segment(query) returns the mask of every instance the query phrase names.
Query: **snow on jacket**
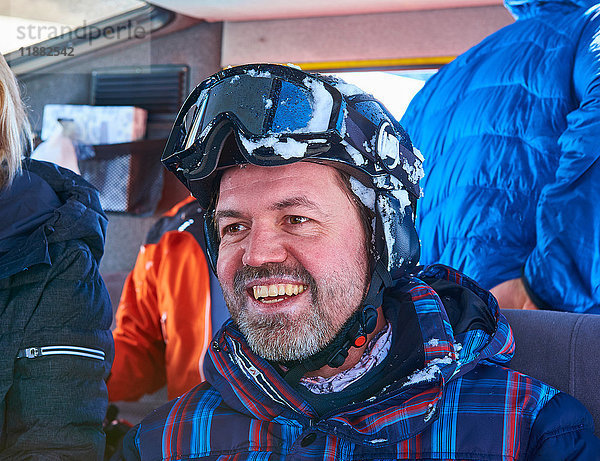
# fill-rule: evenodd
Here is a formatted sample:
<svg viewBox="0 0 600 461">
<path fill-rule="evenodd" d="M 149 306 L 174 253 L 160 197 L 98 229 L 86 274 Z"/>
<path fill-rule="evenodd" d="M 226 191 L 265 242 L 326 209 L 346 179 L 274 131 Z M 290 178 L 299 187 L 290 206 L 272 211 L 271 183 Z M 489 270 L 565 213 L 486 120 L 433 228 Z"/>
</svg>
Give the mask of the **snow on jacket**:
<svg viewBox="0 0 600 461">
<path fill-rule="evenodd" d="M 203 381 L 202 360 L 212 338 L 211 321 L 211 291 L 209 271 L 203 249 L 203 218 L 197 202 L 190 196 L 172 208 L 154 225 L 140 251 L 134 268 L 126 279 L 116 316 L 116 327 L 113 333 L 115 344 L 115 359 L 108 385 L 110 401 L 136 400 L 145 394 L 154 392 L 166 384 L 169 398 L 175 398 Z"/>
<path fill-rule="evenodd" d="M 97 269 L 103 250 L 107 220 L 100 206 L 97 191 L 80 177 L 70 171 L 49 163 L 28 160 L 23 163 L 23 172 L 15 178 L 11 187 L 0 190 L 0 351 L 0 459 L 20 460 L 27 459 L 46 460 L 55 459 L 91 460 L 102 459 L 105 441 L 102 425 L 107 406 L 106 382 L 113 356 L 113 343 L 110 328 L 112 313 L 109 295 Z"/>
<path fill-rule="evenodd" d="M 492 296 L 469 279 L 444 266 L 433 266 L 385 293 L 384 309 L 395 336 L 386 370 L 393 374 L 400 366 L 399 357 L 405 357 L 406 349 L 421 353 L 420 364 L 411 375 L 395 378 L 371 398 L 338 409 L 319 418 L 308 402 L 289 386 L 269 363 L 251 352 L 243 337 L 231 322 L 222 329 L 211 347 L 205 369 L 208 381 L 152 413 L 127 435 L 124 447 L 124 458 L 128 460 L 210 460 L 237 459 L 274 460 L 457 459 L 482 460 L 600 460 L 600 441 L 594 437 L 591 416 L 577 400 L 534 379 L 499 365 L 510 359 L 514 350 L 512 332 Z M 414 333 L 420 345 L 415 346 L 403 340 Z"/>
<path fill-rule="evenodd" d="M 589 8 L 596 0 L 510 0 L 505 3 L 518 20 L 490 36 L 443 68 L 429 80 L 413 100 L 401 121 L 425 157 L 424 197 L 419 204 L 417 225 L 422 245 L 421 263 L 428 264 L 438 262 L 458 268 L 488 289 L 506 280 L 522 277 L 537 307 L 576 312 L 600 313 L 600 60 L 600 4 Z"/>
</svg>

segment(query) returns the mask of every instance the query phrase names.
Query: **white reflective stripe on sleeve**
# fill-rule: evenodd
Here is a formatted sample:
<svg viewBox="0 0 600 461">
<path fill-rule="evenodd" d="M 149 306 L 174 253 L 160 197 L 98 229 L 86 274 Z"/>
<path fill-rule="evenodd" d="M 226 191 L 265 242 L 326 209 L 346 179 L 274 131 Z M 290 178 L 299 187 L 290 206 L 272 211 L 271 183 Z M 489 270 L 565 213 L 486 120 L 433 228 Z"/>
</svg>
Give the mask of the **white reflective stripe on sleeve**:
<svg viewBox="0 0 600 461">
<path fill-rule="evenodd" d="M 54 346 L 32 347 L 20 350 L 18 352 L 17 358 L 36 358 L 41 356 L 60 355 L 66 355 L 77 356 L 101 360 L 105 360 L 105 354 L 103 350 L 74 346 L 60 345 L 62 346 Z"/>
</svg>

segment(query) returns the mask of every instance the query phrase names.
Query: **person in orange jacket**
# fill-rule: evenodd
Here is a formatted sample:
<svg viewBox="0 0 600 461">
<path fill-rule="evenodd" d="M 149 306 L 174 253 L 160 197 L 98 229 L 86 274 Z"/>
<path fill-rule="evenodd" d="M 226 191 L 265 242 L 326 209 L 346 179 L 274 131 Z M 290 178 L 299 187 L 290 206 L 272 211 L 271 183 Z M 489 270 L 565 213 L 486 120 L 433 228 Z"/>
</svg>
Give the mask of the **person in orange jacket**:
<svg viewBox="0 0 600 461">
<path fill-rule="evenodd" d="M 203 220 L 200 208 L 194 198 L 190 196 L 176 205 L 162 216 L 152 228 L 140 250 L 134 268 L 126 279 L 116 315 L 116 327 L 113 333 L 115 344 L 115 359 L 108 383 L 109 401 L 136 401 L 145 394 L 156 392 L 166 384 L 169 399 L 176 397 L 203 381 L 202 360 L 213 335 L 228 315 L 218 284 L 208 267 L 204 251 Z M 211 313 L 211 287 L 214 293 Z"/>
</svg>

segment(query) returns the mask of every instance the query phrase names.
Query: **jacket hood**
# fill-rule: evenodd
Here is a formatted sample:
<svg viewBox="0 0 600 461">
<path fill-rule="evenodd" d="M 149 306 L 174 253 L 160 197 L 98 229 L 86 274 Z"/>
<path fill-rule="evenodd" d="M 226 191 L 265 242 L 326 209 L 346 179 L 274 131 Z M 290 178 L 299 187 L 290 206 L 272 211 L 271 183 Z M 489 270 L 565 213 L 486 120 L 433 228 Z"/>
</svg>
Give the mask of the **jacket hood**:
<svg viewBox="0 0 600 461">
<path fill-rule="evenodd" d="M 516 19 L 523 19 L 529 17 L 537 16 L 541 14 L 546 13 L 552 10 L 570 10 L 580 8 L 588 8 L 596 4 L 598 0 L 504 0 L 505 6 Z"/>
<path fill-rule="evenodd" d="M 107 222 L 107 218 L 101 207 L 96 189 L 75 173 L 51 163 L 27 159 L 23 163 L 23 172 L 15 178 L 11 187 L 0 192 L 0 198 L 4 204 L 0 209 L 0 223 L 5 223 L 0 231 L 0 279 L 21 271 L 32 264 L 45 262 L 51 264 L 48 252 L 48 244 L 78 239 L 84 241 L 90 249 L 94 258 L 99 262 L 103 253 Z"/>
<path fill-rule="evenodd" d="M 384 309 L 404 309 L 413 306 L 421 329 L 424 351 L 424 365 L 412 374 L 387 386 L 367 402 L 361 402 L 342 408 L 338 414 L 321 419 L 315 424 L 326 432 L 334 432 L 359 444 L 371 445 L 380 441 L 395 443 L 421 431 L 438 417 L 438 406 L 448 382 L 461 377 L 482 361 L 504 363 L 510 360 L 514 351 L 514 342 L 510 327 L 500 312 L 493 296 L 470 279 L 445 266 L 435 265 L 427 268 L 416 276 L 401 282 L 384 298 Z M 297 421 L 306 426 L 313 423 L 317 416 L 306 401 L 290 387 L 269 363 L 252 353 L 243 337 L 230 321 L 218 333 L 205 362 L 205 375 L 230 408 L 267 422 L 278 417 Z M 424 280 L 439 286 L 443 300 L 433 287 Z M 396 304 L 400 299 L 409 300 L 407 304 Z M 444 307 L 447 303 L 450 317 Z M 400 418 L 404 424 L 397 424 Z"/>
</svg>

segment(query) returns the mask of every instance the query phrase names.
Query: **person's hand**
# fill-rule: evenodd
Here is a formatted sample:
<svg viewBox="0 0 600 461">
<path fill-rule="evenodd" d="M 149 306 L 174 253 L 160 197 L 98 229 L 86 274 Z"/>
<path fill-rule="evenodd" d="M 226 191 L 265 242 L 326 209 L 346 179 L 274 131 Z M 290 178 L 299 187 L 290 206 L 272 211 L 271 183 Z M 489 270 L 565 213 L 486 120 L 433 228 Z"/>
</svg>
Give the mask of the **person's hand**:
<svg viewBox="0 0 600 461">
<path fill-rule="evenodd" d="M 106 435 L 106 443 L 104 459 L 106 461 L 113 459 L 121 459 L 117 453 L 120 453 L 122 449 L 123 439 L 125 435 L 133 426 L 131 423 L 123 419 L 119 419 L 117 418 L 119 410 L 114 404 L 109 404 L 106 416 L 103 423 L 103 429 Z"/>
<path fill-rule="evenodd" d="M 536 310 L 538 309 L 528 295 L 521 278 L 516 278 L 514 279 L 508 280 L 497 285 L 490 290 L 491 292 L 497 300 L 500 308 L 505 309 L 525 309 Z"/>
</svg>

